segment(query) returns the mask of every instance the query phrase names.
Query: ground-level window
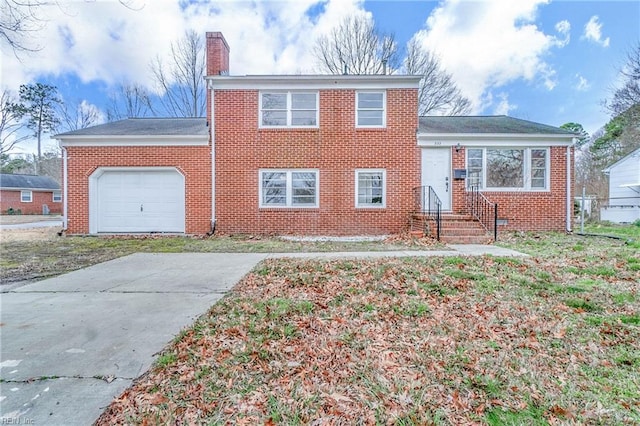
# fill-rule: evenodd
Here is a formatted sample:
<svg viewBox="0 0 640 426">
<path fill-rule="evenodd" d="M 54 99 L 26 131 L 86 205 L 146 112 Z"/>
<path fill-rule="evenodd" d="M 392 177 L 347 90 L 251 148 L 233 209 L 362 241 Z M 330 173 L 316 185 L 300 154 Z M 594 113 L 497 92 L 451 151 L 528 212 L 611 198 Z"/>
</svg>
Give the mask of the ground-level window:
<svg viewBox="0 0 640 426">
<path fill-rule="evenodd" d="M 264 169 L 259 171 L 260 191 L 260 207 L 291 207 L 300 208 L 318 207 L 318 170 L 302 170 L 298 169 L 290 170 L 284 170 Z"/>
<path fill-rule="evenodd" d="M 517 148 L 487 147 L 485 148 L 467 148 L 467 186 L 490 190 L 548 190 L 549 162 L 549 148 Z"/>
<path fill-rule="evenodd" d="M 54 190 L 52 194 L 52 201 L 55 202 L 61 202 L 62 200 L 62 194 L 60 190 Z"/>
<path fill-rule="evenodd" d="M 384 208 L 386 205 L 386 171 L 383 169 L 360 169 L 355 171 L 356 189 L 356 207 L 361 208 Z"/>
<path fill-rule="evenodd" d="M 21 202 L 32 202 L 32 191 L 30 190 L 25 190 L 21 191 Z"/>
</svg>

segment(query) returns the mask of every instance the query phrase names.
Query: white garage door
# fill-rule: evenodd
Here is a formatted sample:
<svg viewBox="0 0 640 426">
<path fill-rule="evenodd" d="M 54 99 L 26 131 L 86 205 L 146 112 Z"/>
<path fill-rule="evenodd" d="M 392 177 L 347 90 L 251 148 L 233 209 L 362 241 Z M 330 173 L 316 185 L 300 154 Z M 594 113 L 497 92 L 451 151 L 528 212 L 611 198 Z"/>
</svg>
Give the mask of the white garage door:
<svg viewBox="0 0 640 426">
<path fill-rule="evenodd" d="M 184 178 L 177 170 L 148 170 L 125 171 L 121 170 L 105 171 L 97 178 L 97 232 L 124 233 L 170 232 L 183 233 L 185 229 L 185 201 Z"/>
</svg>

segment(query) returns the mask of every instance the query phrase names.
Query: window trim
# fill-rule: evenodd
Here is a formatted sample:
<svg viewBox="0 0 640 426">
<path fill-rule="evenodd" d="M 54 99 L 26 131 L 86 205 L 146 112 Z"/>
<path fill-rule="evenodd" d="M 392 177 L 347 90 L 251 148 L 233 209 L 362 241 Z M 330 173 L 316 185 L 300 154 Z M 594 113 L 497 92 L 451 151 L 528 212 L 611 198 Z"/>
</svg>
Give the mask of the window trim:
<svg viewBox="0 0 640 426">
<path fill-rule="evenodd" d="M 487 192 L 550 192 L 550 169 L 551 171 L 550 147 L 546 146 L 491 146 L 480 146 L 468 147 L 465 154 L 465 167 L 469 171 L 469 151 L 474 150 L 482 150 L 482 173 L 480 179 L 481 182 L 480 189 Z M 523 158 L 524 168 L 523 166 L 524 181 L 522 187 L 486 187 L 487 158 L 487 150 L 523 150 Z M 532 150 L 538 150 L 545 151 L 545 183 L 544 187 L 532 187 Z M 470 189 L 468 182 L 465 186 L 467 191 Z M 469 179 L 469 172 L 466 177 Z"/>
<path fill-rule="evenodd" d="M 264 209 L 314 209 L 319 208 L 319 201 L 320 197 L 319 193 L 320 185 L 320 176 L 319 169 L 275 169 L 265 168 L 258 171 L 258 193 L 259 208 Z M 285 173 L 286 175 L 285 195 L 286 201 L 286 205 L 281 205 L 265 204 L 263 201 L 263 179 L 262 177 L 264 172 L 273 173 Z M 293 204 L 292 199 L 292 173 L 315 173 L 315 204 Z"/>
<path fill-rule="evenodd" d="M 62 202 L 62 191 L 60 190 L 53 190 L 52 193 L 52 202 Z"/>
<path fill-rule="evenodd" d="M 287 128 L 302 129 L 308 129 L 319 128 L 319 90 L 259 90 L 258 109 L 259 109 L 258 118 L 258 127 L 262 129 L 283 129 Z M 263 113 L 262 100 L 264 94 L 286 94 L 286 125 L 269 125 L 263 124 Z M 292 97 L 293 94 L 315 94 L 315 125 L 293 125 L 292 122 Z M 309 110 L 294 110 L 297 111 L 311 111 Z"/>
<path fill-rule="evenodd" d="M 33 191 L 31 190 L 21 190 L 21 192 L 20 199 L 22 203 L 32 203 L 33 201 Z M 27 198 L 25 195 L 28 195 L 28 199 L 24 199 Z"/>
<path fill-rule="evenodd" d="M 355 207 L 358 209 L 386 209 L 387 182 L 386 169 L 378 168 L 377 169 L 371 168 L 364 168 L 360 169 L 355 169 Z M 359 173 L 382 173 L 382 204 L 377 204 L 365 203 L 361 204 L 359 201 Z"/>
<path fill-rule="evenodd" d="M 357 90 L 355 97 L 355 128 L 367 129 L 386 128 L 387 120 L 386 121 L 387 113 L 387 90 Z M 362 93 L 382 93 L 382 123 L 379 125 L 359 125 L 359 113 L 361 109 L 358 107 L 359 95 Z M 363 111 L 376 111 L 379 109 L 368 108 L 364 108 Z"/>
</svg>

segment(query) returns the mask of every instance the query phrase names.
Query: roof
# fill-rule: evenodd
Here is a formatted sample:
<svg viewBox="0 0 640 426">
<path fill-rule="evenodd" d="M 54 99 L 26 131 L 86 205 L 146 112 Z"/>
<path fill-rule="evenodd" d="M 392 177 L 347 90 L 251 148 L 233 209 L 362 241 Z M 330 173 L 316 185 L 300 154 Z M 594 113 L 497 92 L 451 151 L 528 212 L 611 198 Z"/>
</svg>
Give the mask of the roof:
<svg viewBox="0 0 640 426">
<path fill-rule="evenodd" d="M 208 136 L 209 132 L 206 118 L 130 118 L 126 119 L 63 133 L 53 136 L 58 139 L 69 137 L 115 136 Z"/>
<path fill-rule="evenodd" d="M 640 159 L 640 148 L 637 148 L 618 160 L 614 163 L 603 170 L 604 173 L 609 173 L 611 169 L 615 167 L 633 157 L 638 157 L 639 161 Z"/>
<path fill-rule="evenodd" d="M 242 76 L 222 75 L 205 76 L 209 89 L 237 89 L 241 90 L 302 88 L 317 89 L 347 89 L 351 88 L 364 89 L 380 89 L 384 88 L 395 89 L 417 89 L 422 77 L 413 75 L 390 75 L 378 74 L 356 75 L 337 75 L 321 74 L 319 75 L 246 75 Z"/>
<path fill-rule="evenodd" d="M 543 124 L 501 115 L 499 116 L 424 116 L 419 118 L 419 133 L 440 134 L 515 134 L 558 135 L 575 136 L 573 132 L 560 128 Z"/>
<path fill-rule="evenodd" d="M 7 189 L 11 188 L 16 189 L 38 189 L 59 190 L 60 186 L 52 177 L 45 176 L 14 174 L 0 174 L 0 188 Z"/>
</svg>

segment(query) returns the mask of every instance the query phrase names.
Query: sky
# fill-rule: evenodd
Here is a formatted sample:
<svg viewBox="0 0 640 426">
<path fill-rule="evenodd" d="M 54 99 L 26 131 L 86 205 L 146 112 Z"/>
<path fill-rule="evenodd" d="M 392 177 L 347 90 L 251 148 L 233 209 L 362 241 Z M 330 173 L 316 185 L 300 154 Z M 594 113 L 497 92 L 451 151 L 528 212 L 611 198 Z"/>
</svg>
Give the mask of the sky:
<svg viewBox="0 0 640 426">
<path fill-rule="evenodd" d="M 150 63 L 155 57 L 168 58 L 170 45 L 184 35 L 185 30 L 194 30 L 204 35 L 206 31 L 221 31 L 230 46 L 230 75 L 312 73 L 317 66 L 311 50 L 317 37 L 325 35 L 347 15 L 364 14 L 373 19 L 381 31 L 393 34 L 402 51 L 412 38 L 437 55 L 443 68 L 452 75 L 461 92 L 472 102 L 472 115 L 506 115 L 556 126 L 569 122 L 581 123 L 588 133 L 594 133 L 611 119 L 601 104 L 621 82 L 619 70 L 624 66 L 627 55 L 640 41 L 640 0 L 600 1 L 546 0 L 443 0 L 439 1 L 345 0 L 266 0 L 260 1 L 148 0 L 57 0 L 37 10 L 40 22 L 28 41 L 36 50 L 15 55 L 3 45 L 0 69 L 0 86 L 16 93 L 20 85 L 40 82 L 55 85 L 64 101 L 96 109 L 104 121 L 109 97 L 122 82 L 137 83 L 157 91 L 150 76 Z M 16 152 L 34 152 L 35 141 L 21 143 Z M 45 140 L 45 151 L 56 146 L 55 141 Z"/>
</svg>

